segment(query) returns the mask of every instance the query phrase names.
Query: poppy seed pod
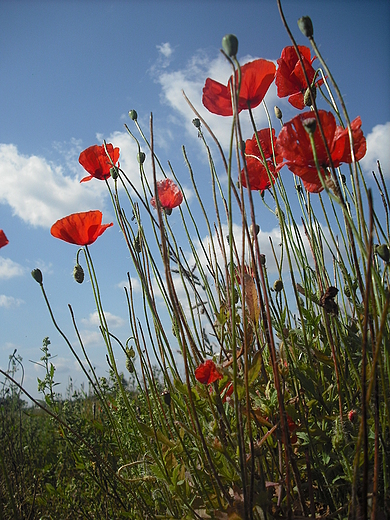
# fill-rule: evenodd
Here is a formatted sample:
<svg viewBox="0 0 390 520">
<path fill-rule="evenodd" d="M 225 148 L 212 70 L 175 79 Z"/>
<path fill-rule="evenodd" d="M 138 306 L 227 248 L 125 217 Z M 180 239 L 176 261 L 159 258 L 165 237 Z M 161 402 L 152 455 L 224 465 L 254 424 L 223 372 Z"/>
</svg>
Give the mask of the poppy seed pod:
<svg viewBox="0 0 390 520">
<path fill-rule="evenodd" d="M 162 396 L 164 401 L 167 406 L 170 406 L 171 402 L 171 395 L 168 389 L 164 389 L 164 390 L 161 395 Z"/>
<path fill-rule="evenodd" d="M 143 164 L 144 162 L 146 157 L 144 152 L 139 152 L 137 155 L 137 159 L 139 163 L 139 164 Z"/>
<path fill-rule="evenodd" d="M 136 121 L 138 116 L 136 111 L 134 110 L 130 110 L 129 113 L 129 117 L 134 121 Z"/>
<path fill-rule="evenodd" d="M 118 169 L 115 167 L 111 167 L 110 170 L 110 174 L 111 176 L 115 181 L 118 177 Z"/>
<path fill-rule="evenodd" d="M 387 263 L 388 263 L 390 258 L 390 254 L 388 246 L 385 244 L 382 244 L 375 246 L 375 251 L 378 256 Z"/>
<path fill-rule="evenodd" d="M 201 123 L 199 119 L 200 118 L 194 118 L 192 121 L 193 125 L 198 129 L 201 127 Z"/>
<path fill-rule="evenodd" d="M 316 94 L 317 92 L 315 87 L 313 88 L 308 87 L 305 92 L 304 97 L 304 105 L 309 107 L 312 106 L 312 97 L 315 101 L 316 97 Z"/>
<path fill-rule="evenodd" d="M 222 47 L 226 54 L 230 57 L 234 57 L 237 55 L 238 49 L 238 40 L 236 36 L 232 34 L 228 34 L 223 37 L 222 42 Z"/>
<path fill-rule="evenodd" d="M 41 285 L 42 285 L 43 281 L 43 277 L 42 273 L 40 269 L 36 268 L 31 271 L 31 274 L 35 281 Z"/>
<path fill-rule="evenodd" d="M 73 271 L 73 276 L 76 282 L 80 284 L 83 283 L 84 279 L 84 272 L 82 266 L 78 264 L 76 264 Z"/>
<path fill-rule="evenodd" d="M 259 234 L 260 229 L 259 225 L 255 224 L 256 225 L 251 224 L 250 229 L 250 235 L 253 237 Z"/>
<path fill-rule="evenodd" d="M 313 36 L 313 25 L 310 17 L 308 16 L 304 16 L 299 19 L 298 20 L 298 26 L 302 33 L 302 34 L 308 38 L 312 38 Z"/>
</svg>

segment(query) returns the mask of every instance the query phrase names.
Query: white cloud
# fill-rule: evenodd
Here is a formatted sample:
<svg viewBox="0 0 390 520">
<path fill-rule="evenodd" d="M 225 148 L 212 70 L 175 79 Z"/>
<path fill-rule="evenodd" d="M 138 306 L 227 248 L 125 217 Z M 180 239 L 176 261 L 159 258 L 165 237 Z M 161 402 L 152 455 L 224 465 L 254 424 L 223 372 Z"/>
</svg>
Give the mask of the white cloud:
<svg viewBox="0 0 390 520">
<path fill-rule="evenodd" d="M 24 267 L 8 258 L 0 257 L 0 279 L 7 279 L 15 277 L 24 275 L 25 270 Z"/>
<path fill-rule="evenodd" d="M 169 42 L 165 42 L 167 43 L 162 43 L 161 45 L 157 45 L 156 47 L 161 55 L 165 57 L 163 58 L 170 58 L 173 53 L 173 50 Z"/>
<path fill-rule="evenodd" d="M 2 295 L 0 293 L 0 307 L 8 308 L 13 307 L 17 307 L 23 303 L 25 302 L 21 299 L 15 298 L 10 296 Z"/>
<path fill-rule="evenodd" d="M 109 312 L 104 312 L 105 318 L 109 327 L 112 328 L 117 328 L 123 326 L 125 322 L 120 316 L 116 316 Z M 93 326 L 99 326 L 100 322 L 99 315 L 97 311 L 93 312 L 95 313 L 91 313 L 87 319 L 83 319 L 82 321 L 84 325 Z"/>
<path fill-rule="evenodd" d="M 1 185 L 0 198 L 0 203 L 7 204 L 12 208 L 13 214 L 18 216 L 24 221 L 34 226 L 50 227 L 57 219 L 74 212 L 102 208 L 104 195 L 106 191 L 104 183 L 90 182 L 87 186 L 79 182 L 83 174 L 81 167 L 78 175 L 65 175 L 62 167 L 51 164 L 46 159 L 36 156 L 25 156 L 20 154 L 16 146 L 12 144 L 0 144 L 0 181 Z"/>
<path fill-rule="evenodd" d="M 390 121 L 385 124 L 380 124 L 375 126 L 367 136 L 367 152 L 364 158 L 360 162 L 365 172 L 369 172 L 373 171 L 378 174 L 377 161 L 379 159 L 384 177 L 390 178 Z"/>
</svg>

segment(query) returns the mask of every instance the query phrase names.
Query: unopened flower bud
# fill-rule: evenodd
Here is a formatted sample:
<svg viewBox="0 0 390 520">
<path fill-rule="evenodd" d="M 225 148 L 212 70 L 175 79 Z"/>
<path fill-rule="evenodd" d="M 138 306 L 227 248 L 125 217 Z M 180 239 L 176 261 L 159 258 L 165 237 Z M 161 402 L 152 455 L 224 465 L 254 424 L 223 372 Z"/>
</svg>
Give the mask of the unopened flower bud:
<svg viewBox="0 0 390 520">
<path fill-rule="evenodd" d="M 309 135 L 313 135 L 315 131 L 317 123 L 316 119 L 314 118 L 308 118 L 303 121 L 303 124 L 304 128 Z"/>
<path fill-rule="evenodd" d="M 317 92 L 315 87 L 308 87 L 305 92 L 304 95 L 304 105 L 309 107 L 312 106 L 312 99 L 315 100 Z"/>
<path fill-rule="evenodd" d="M 264 266 L 266 263 L 266 258 L 265 254 L 260 254 L 260 264 Z"/>
<path fill-rule="evenodd" d="M 259 234 L 260 229 L 259 225 L 255 224 L 256 225 L 251 224 L 250 229 L 250 235 L 253 237 Z"/>
<path fill-rule="evenodd" d="M 111 176 L 114 180 L 118 178 L 118 171 L 117 167 L 111 167 L 110 170 L 110 174 Z"/>
<path fill-rule="evenodd" d="M 127 357 L 126 360 L 125 365 L 129 373 L 134 373 L 134 365 L 131 359 Z"/>
<path fill-rule="evenodd" d="M 242 152 L 243 153 L 245 153 L 246 145 L 245 141 L 241 140 L 243 141 L 240 141 L 239 145 L 240 149 Z"/>
<path fill-rule="evenodd" d="M 130 110 L 129 113 L 129 117 L 134 121 L 136 121 L 138 116 L 136 111 L 134 110 Z"/>
<path fill-rule="evenodd" d="M 134 240 L 134 248 L 137 253 L 141 253 L 142 248 L 141 247 L 141 237 L 139 231 L 138 231 L 137 235 Z"/>
<path fill-rule="evenodd" d="M 41 285 L 42 285 L 43 281 L 43 277 L 42 273 L 40 269 L 36 268 L 31 271 L 31 274 L 35 281 Z"/>
<path fill-rule="evenodd" d="M 135 351 L 133 346 L 130 347 L 126 346 L 126 355 L 131 359 L 133 359 L 135 356 Z"/>
<path fill-rule="evenodd" d="M 279 279 L 275 281 L 273 285 L 273 289 L 278 293 L 282 291 L 283 287 L 283 283 L 282 280 Z"/>
<path fill-rule="evenodd" d="M 73 271 L 73 276 L 76 282 L 80 284 L 83 283 L 84 279 L 84 272 L 82 266 L 78 264 L 76 264 Z"/>
<path fill-rule="evenodd" d="M 139 164 L 143 164 L 145 160 L 146 156 L 144 152 L 139 152 L 137 155 L 137 159 L 139 163 Z"/>
<path fill-rule="evenodd" d="M 193 125 L 198 129 L 200 129 L 201 125 L 200 119 L 198 118 L 194 118 L 192 121 Z"/>
<path fill-rule="evenodd" d="M 302 34 L 308 38 L 312 38 L 313 36 L 313 25 L 310 17 L 308 16 L 302 16 L 298 21 L 298 26 L 302 33 Z"/>
<path fill-rule="evenodd" d="M 234 57 L 237 55 L 238 49 L 238 40 L 236 36 L 232 34 L 228 34 L 223 37 L 222 42 L 222 47 L 226 54 L 230 57 Z"/>
<path fill-rule="evenodd" d="M 281 109 L 277 106 L 274 106 L 274 112 L 277 119 L 282 120 L 282 113 Z"/>
<path fill-rule="evenodd" d="M 388 263 L 390 258 L 390 254 L 388 246 L 385 244 L 375 245 L 375 251 L 378 256 L 387 263 Z"/>
<path fill-rule="evenodd" d="M 164 401 L 167 406 L 170 406 L 171 402 L 171 395 L 168 389 L 164 389 L 164 390 L 161 395 L 162 396 Z"/>
</svg>

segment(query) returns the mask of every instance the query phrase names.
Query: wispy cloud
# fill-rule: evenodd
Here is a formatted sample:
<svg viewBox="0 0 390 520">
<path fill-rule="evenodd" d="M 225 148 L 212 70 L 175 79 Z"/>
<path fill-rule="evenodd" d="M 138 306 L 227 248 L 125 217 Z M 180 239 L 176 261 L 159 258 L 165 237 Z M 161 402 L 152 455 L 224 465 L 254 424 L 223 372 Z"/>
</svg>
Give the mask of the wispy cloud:
<svg viewBox="0 0 390 520">
<path fill-rule="evenodd" d="M 360 161 L 364 171 L 369 172 L 373 171 L 377 172 L 377 160 L 380 161 L 382 171 L 385 177 L 390 178 L 390 122 L 386 122 L 388 123 L 376 125 L 367 136 L 367 152 L 364 158 Z"/>
<path fill-rule="evenodd" d="M 89 183 L 88 188 L 79 182 L 83 173 L 81 167 L 78 175 L 66 175 L 62 166 L 49 163 L 45 158 L 34 156 L 26 156 L 21 154 L 14 144 L 0 144 L 0 181 L 2 188 L 0 192 L 0 203 L 7 204 L 12 208 L 13 214 L 18 216 L 25 222 L 34 226 L 50 227 L 56 220 L 70 213 L 104 207 L 105 183 Z"/>
<path fill-rule="evenodd" d="M 124 325 L 125 321 L 120 317 L 113 314 L 109 312 L 104 312 L 105 318 L 109 327 L 114 328 L 118 328 Z M 97 311 L 90 314 L 89 317 L 82 320 L 82 323 L 87 326 L 100 326 L 100 321 L 99 316 Z"/>
<path fill-rule="evenodd" d="M 8 308 L 12 308 L 17 307 L 24 303 L 25 302 L 21 299 L 15 298 L 11 296 L 1 295 L 0 296 L 0 307 Z"/>
<path fill-rule="evenodd" d="M 24 267 L 8 258 L 0 257 L 0 279 L 7 279 L 19 276 L 23 276 L 25 272 L 25 268 Z"/>
</svg>

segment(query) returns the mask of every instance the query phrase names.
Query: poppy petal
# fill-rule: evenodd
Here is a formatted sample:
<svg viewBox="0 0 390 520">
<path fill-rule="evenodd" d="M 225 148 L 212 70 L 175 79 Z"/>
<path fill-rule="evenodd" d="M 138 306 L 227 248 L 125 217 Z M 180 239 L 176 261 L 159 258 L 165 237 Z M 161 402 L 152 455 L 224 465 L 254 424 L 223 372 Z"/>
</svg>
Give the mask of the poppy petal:
<svg viewBox="0 0 390 520">
<path fill-rule="evenodd" d="M 182 203 L 183 199 L 183 194 L 173 180 L 169 179 L 164 179 L 157 182 L 157 190 L 160 203 L 163 209 L 170 210 L 178 206 Z M 153 196 L 151 200 L 151 205 L 156 209 L 156 202 Z"/>
<path fill-rule="evenodd" d="M 195 378 L 201 383 L 206 384 L 210 384 L 220 379 L 223 377 L 218 371 L 215 364 L 212 360 L 206 360 L 203 364 L 199 365 L 195 371 Z"/>
<path fill-rule="evenodd" d="M 6 236 L 3 230 L 0 230 L 0 248 L 4 247 L 5 246 L 9 243 L 9 241 Z"/>
<path fill-rule="evenodd" d="M 113 226 L 113 223 L 106 224 L 102 224 L 102 213 L 98 210 L 94 210 L 94 211 L 82 212 L 72 214 L 57 221 L 51 228 L 51 235 L 66 242 L 81 246 L 90 245 L 109 227 Z"/>
<path fill-rule="evenodd" d="M 106 150 L 104 146 L 94 145 L 84 150 L 79 157 L 79 162 L 90 175 L 84 178 L 79 182 L 85 182 L 91 180 L 92 178 L 96 178 L 100 180 L 104 180 L 110 176 L 110 171 L 112 164 L 107 156 L 107 152 L 115 165 L 119 159 L 120 152 L 118 148 L 114 148 L 112 144 L 106 144 Z"/>
</svg>

